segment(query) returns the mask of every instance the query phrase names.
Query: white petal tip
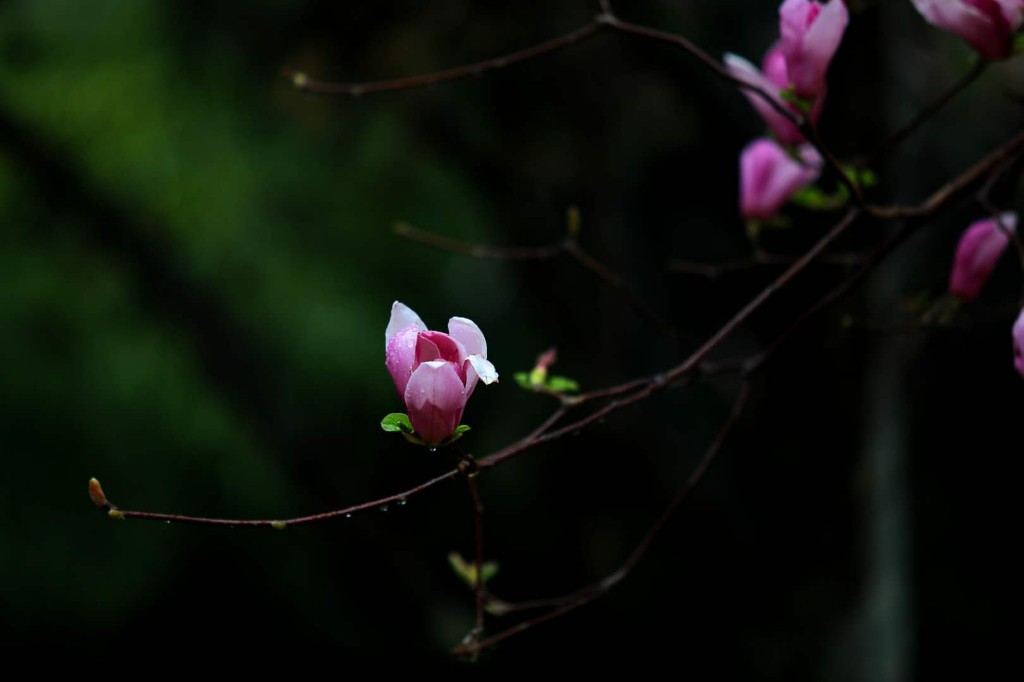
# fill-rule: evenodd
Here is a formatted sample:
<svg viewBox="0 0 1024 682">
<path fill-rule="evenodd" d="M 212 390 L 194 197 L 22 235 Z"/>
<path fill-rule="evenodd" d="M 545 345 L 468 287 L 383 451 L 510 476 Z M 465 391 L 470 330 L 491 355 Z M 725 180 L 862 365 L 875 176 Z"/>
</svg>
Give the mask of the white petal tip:
<svg viewBox="0 0 1024 682">
<path fill-rule="evenodd" d="M 485 384 L 497 383 L 499 377 L 497 372 L 492 363 L 478 355 L 471 355 L 468 359 L 471 365 L 481 381 Z"/>
</svg>

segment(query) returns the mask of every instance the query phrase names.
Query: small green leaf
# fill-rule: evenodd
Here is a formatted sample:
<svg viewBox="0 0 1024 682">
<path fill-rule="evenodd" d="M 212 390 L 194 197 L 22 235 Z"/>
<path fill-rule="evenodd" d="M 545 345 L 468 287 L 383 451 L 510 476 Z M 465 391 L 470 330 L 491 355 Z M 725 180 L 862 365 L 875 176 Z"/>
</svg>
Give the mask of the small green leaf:
<svg viewBox="0 0 1024 682">
<path fill-rule="evenodd" d="M 404 413 L 390 413 L 383 418 L 381 422 L 381 428 L 386 432 L 400 432 L 406 434 L 412 434 L 413 430 L 408 415 Z"/>
<path fill-rule="evenodd" d="M 449 552 L 448 557 L 449 563 L 456 575 L 466 583 L 470 587 L 475 587 L 476 583 L 476 565 L 472 562 L 468 562 L 457 552 Z M 481 566 L 481 574 L 482 582 L 485 583 L 493 577 L 498 571 L 499 567 L 496 562 L 483 562 Z"/>
<path fill-rule="evenodd" d="M 526 372 L 518 372 L 514 374 L 514 380 L 523 388 L 529 390 L 533 390 L 533 385 L 530 380 L 530 375 Z"/>
<path fill-rule="evenodd" d="M 481 566 L 481 573 L 483 582 L 486 583 L 498 573 L 499 565 L 495 562 L 484 562 Z"/>
<path fill-rule="evenodd" d="M 829 198 L 822 189 L 816 186 L 808 186 L 802 188 L 795 193 L 790 200 L 794 204 L 812 210 L 819 210 L 828 203 Z"/>
<path fill-rule="evenodd" d="M 1016 53 L 1024 52 L 1024 33 L 1017 33 L 1014 38 L 1014 44 L 1013 51 Z"/>
<path fill-rule="evenodd" d="M 559 393 L 566 392 L 574 392 L 579 390 L 579 385 L 576 381 L 566 377 L 560 376 L 553 376 L 548 381 L 546 385 L 548 390 Z"/>
<path fill-rule="evenodd" d="M 461 423 L 453 432 L 453 433 L 441 442 L 439 446 L 446 446 L 461 438 L 471 427 Z"/>
</svg>

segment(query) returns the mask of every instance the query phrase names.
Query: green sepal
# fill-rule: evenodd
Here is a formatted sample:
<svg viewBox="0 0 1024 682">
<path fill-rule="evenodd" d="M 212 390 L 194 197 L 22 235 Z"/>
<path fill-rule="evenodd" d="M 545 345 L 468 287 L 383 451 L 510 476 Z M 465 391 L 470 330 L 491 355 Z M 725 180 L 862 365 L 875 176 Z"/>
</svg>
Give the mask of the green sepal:
<svg viewBox="0 0 1024 682">
<path fill-rule="evenodd" d="M 453 433 L 440 443 L 440 446 L 446 446 L 461 438 L 463 434 L 464 434 L 472 428 L 465 424 L 459 424 L 453 432 Z"/>
<path fill-rule="evenodd" d="M 790 86 L 779 92 L 780 98 L 784 101 L 791 104 L 799 110 L 803 115 L 809 115 L 814 105 L 813 101 L 804 99 L 797 96 L 792 86 Z"/>
<path fill-rule="evenodd" d="M 411 434 L 414 432 L 408 415 L 404 413 L 390 413 L 383 418 L 381 422 L 381 428 L 386 432 L 399 432 L 405 434 Z"/>
<path fill-rule="evenodd" d="M 1017 53 L 1024 52 L 1024 33 L 1018 33 L 1014 36 L 1012 52 L 1016 54 Z"/>
</svg>

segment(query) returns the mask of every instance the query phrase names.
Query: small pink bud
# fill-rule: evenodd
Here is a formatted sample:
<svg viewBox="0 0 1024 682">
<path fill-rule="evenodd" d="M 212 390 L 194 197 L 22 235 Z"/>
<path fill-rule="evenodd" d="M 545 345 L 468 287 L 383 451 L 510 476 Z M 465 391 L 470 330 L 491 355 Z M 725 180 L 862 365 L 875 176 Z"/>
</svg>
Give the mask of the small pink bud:
<svg viewBox="0 0 1024 682">
<path fill-rule="evenodd" d="M 1024 16 L 1024 0 L 912 0 L 918 12 L 931 24 L 953 33 L 967 41 L 985 60 L 1000 60 L 1009 57 L 1013 50 L 1012 34 L 1020 27 Z"/>
<path fill-rule="evenodd" d="M 747 219 L 766 220 L 774 216 L 796 191 L 816 180 L 821 170 L 821 158 L 809 144 L 801 147 L 799 160 L 792 157 L 774 141 L 762 138 L 750 143 L 740 154 L 740 207 L 742 216 Z"/>
<path fill-rule="evenodd" d="M 397 300 L 392 307 L 391 317 L 386 332 L 386 352 L 385 363 L 399 393 L 403 397 L 412 427 L 420 439 L 429 444 L 437 444 L 452 434 L 460 422 L 466 404 L 478 380 L 488 384 L 498 381 L 498 375 L 492 364 L 486 359 L 487 349 L 485 338 L 475 323 L 465 318 L 453 317 L 449 322 L 449 334 L 428 330 L 417 314 Z"/>
<path fill-rule="evenodd" d="M 1014 367 L 1019 374 L 1024 378 L 1024 309 L 1022 309 L 1017 319 L 1012 328 L 1012 332 L 1014 355 Z"/>
<path fill-rule="evenodd" d="M 797 96 L 806 100 L 815 100 L 825 90 L 825 76 L 831 61 L 840 44 L 849 19 L 847 8 L 842 0 L 832 0 L 826 4 L 811 0 L 785 0 L 779 9 L 780 23 L 780 46 L 785 59 L 789 79 Z"/>
<path fill-rule="evenodd" d="M 1016 227 L 1017 217 L 1015 213 L 1008 212 L 1000 215 L 999 219 L 991 218 L 978 221 L 969 226 L 958 242 L 949 279 L 949 292 L 967 302 L 974 300 L 979 294 L 1001 255 L 1009 243 L 1010 237 L 1000 226 L 1012 233 Z"/>
</svg>

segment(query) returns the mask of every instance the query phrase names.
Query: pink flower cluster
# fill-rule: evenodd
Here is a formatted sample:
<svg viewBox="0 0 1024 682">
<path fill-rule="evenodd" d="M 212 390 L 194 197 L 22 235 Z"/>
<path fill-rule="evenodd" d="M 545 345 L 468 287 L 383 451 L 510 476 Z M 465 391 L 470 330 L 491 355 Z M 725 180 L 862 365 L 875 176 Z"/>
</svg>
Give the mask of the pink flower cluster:
<svg viewBox="0 0 1024 682">
<path fill-rule="evenodd" d="M 743 58 L 733 54 L 726 54 L 724 60 L 727 70 L 737 79 L 761 91 L 742 90 L 781 144 L 788 146 L 800 145 L 805 139 L 795 122 L 783 112 L 788 111 L 797 119 L 807 116 L 814 123 L 820 114 L 826 88 L 825 75 L 848 24 L 848 12 L 842 0 L 832 0 L 826 4 L 813 0 L 785 0 L 779 8 L 780 39 L 765 53 L 760 70 Z M 808 145 L 801 146 L 794 154 L 787 153 L 776 141 L 761 138 L 747 146 L 740 155 L 740 213 L 747 220 L 769 220 L 799 189 L 817 180 L 822 164 L 820 155 Z M 798 106 L 794 99 L 802 101 L 805 106 Z M 761 93 L 770 97 L 770 103 Z"/>
<path fill-rule="evenodd" d="M 487 345 L 483 333 L 474 322 L 466 318 L 454 317 L 449 320 L 448 333 L 429 330 L 416 313 L 397 300 L 393 305 L 386 333 L 386 352 L 385 363 L 399 393 L 403 398 L 412 427 L 419 439 L 430 445 L 439 444 L 451 435 L 459 424 L 466 404 L 478 381 L 488 384 L 498 381 L 498 375 L 493 365 L 487 359 Z"/>
<path fill-rule="evenodd" d="M 804 138 L 792 120 L 780 112 L 777 107 L 787 110 L 799 117 L 802 113 L 793 103 L 783 99 L 781 93 L 788 90 L 796 97 L 809 103 L 809 115 L 812 121 L 817 121 L 824 100 L 826 72 L 839 45 L 848 23 L 848 12 L 842 0 L 832 0 L 825 6 L 814 0 L 785 0 L 779 10 L 780 39 L 764 55 L 761 71 L 741 56 L 726 53 L 724 60 L 727 70 L 737 79 L 767 93 L 773 100 L 776 106 L 768 102 L 758 93 L 745 89 L 744 94 L 762 117 L 779 141 L 787 145 L 799 144 Z"/>
</svg>

